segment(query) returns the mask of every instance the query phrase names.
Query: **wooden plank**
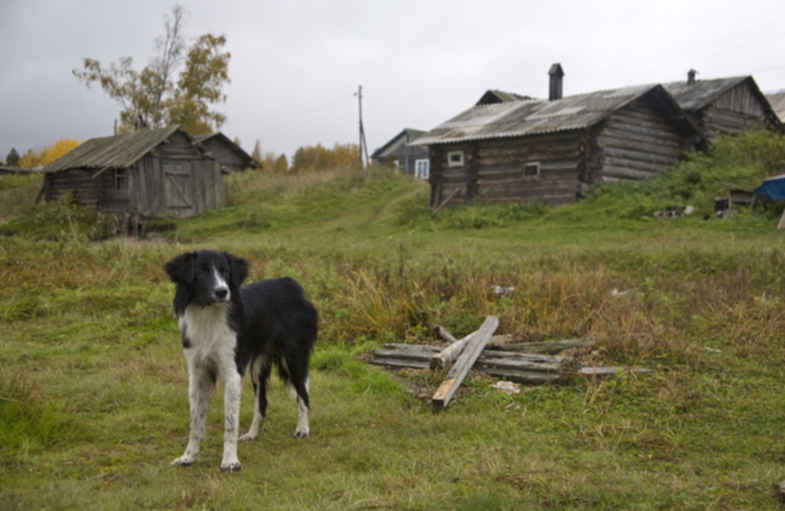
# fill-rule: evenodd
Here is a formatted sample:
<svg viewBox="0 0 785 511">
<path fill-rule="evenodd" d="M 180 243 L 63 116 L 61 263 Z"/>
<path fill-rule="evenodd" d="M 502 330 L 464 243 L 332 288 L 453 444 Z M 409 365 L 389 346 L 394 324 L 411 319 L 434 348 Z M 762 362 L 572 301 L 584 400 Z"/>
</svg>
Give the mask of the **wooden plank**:
<svg viewBox="0 0 785 511">
<path fill-rule="evenodd" d="M 492 350 L 501 348 L 506 351 L 512 351 L 528 353 L 545 354 L 553 354 L 567 349 L 592 346 L 595 341 L 591 338 L 588 337 L 584 338 L 577 338 L 538 342 L 518 343 L 509 343 L 502 346 L 491 343 L 486 352 L 492 353 Z"/>
<path fill-rule="evenodd" d="M 471 339 L 461 355 L 455 363 L 448 374 L 446 379 L 440 386 L 432 398 L 432 407 L 437 411 L 446 407 L 449 403 L 452 397 L 482 352 L 485 346 L 490 340 L 493 334 L 498 327 L 499 323 L 498 318 L 494 316 L 488 316 L 481 326 L 471 337 Z"/>
<path fill-rule="evenodd" d="M 448 346 L 441 351 L 432 355 L 429 365 L 433 369 L 442 369 L 450 366 L 461 353 L 471 338 L 472 334 L 470 334 L 459 340 L 455 340 Z"/>
</svg>

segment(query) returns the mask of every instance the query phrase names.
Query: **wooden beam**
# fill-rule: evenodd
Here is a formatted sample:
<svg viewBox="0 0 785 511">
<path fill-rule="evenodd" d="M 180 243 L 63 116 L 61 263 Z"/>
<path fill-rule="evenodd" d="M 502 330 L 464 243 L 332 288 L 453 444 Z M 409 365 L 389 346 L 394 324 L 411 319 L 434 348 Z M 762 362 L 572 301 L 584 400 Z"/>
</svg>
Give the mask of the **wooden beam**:
<svg viewBox="0 0 785 511">
<path fill-rule="evenodd" d="M 498 318 L 494 316 L 488 316 L 478 330 L 472 334 L 469 342 L 449 372 L 445 380 L 436 391 L 432 398 L 432 405 L 435 411 L 441 410 L 446 407 L 454 394 L 482 352 L 487 343 L 488 343 L 499 324 Z"/>
<path fill-rule="evenodd" d="M 494 338 L 488 347 L 489 350 L 501 348 L 508 351 L 516 351 L 526 353 L 554 354 L 566 349 L 590 346 L 594 344 L 593 338 L 576 338 L 574 339 L 568 339 L 549 341 L 521 343 L 497 344 Z"/>
</svg>

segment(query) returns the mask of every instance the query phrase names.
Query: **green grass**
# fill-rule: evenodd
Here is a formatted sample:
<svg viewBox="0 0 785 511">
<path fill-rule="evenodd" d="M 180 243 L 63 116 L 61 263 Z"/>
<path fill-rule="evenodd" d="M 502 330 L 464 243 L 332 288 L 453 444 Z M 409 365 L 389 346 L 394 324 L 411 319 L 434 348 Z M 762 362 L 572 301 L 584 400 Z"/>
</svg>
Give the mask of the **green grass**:
<svg viewBox="0 0 785 511">
<path fill-rule="evenodd" d="M 670 204 L 693 203 L 702 212 L 725 184 L 703 177 L 706 172 L 743 187 L 776 166 L 779 140 L 758 135 L 747 140 L 722 142 L 710 156 L 695 156 L 664 179 L 623 189 L 602 189 L 583 203 L 555 209 L 535 204 L 446 208 L 433 217 L 427 209 L 428 186 L 377 170 L 367 175 L 339 171 L 295 176 L 233 175 L 229 184 L 229 206 L 156 233 L 147 240 L 89 241 L 88 226 L 77 222 L 61 236 L 33 225 L 0 240 L 0 483 L 0 509 L 395 509 L 428 510 L 453 509 L 777 509 L 771 485 L 785 478 L 785 449 L 780 442 L 785 421 L 783 334 L 785 330 L 785 238 L 775 230 L 776 214 L 757 211 L 722 220 L 693 217 L 655 221 L 649 211 Z M 320 311 L 320 336 L 312 362 L 312 437 L 299 442 L 293 438 L 297 407 L 274 376 L 268 416 L 258 441 L 240 445 L 241 473 L 220 473 L 222 407 L 220 387 L 212 400 L 201 460 L 190 468 L 174 468 L 167 464 L 182 452 L 187 438 L 187 377 L 171 305 L 172 287 L 161 268 L 165 260 L 197 246 L 230 250 L 250 260 L 252 279 L 289 274 L 301 281 Z M 576 377 L 562 385 L 525 388 L 519 396 L 507 396 L 491 388 L 492 380 L 472 373 L 448 409 L 437 416 L 408 389 L 434 390 L 442 376 L 426 372 L 395 375 L 363 362 L 363 354 L 384 342 L 433 342 L 431 327 L 440 323 L 459 336 L 476 328 L 488 313 L 500 317 L 500 331 L 531 339 L 590 335 L 597 340 L 595 359 L 610 364 L 640 364 L 656 369 L 652 375 L 593 381 Z M 253 414 L 248 382 L 240 420 L 246 428 Z M 0 216 L 19 226 L 21 213 L 0 201 Z M 516 287 L 513 295 L 498 297 L 489 291 L 494 284 Z M 28 205 L 25 214 L 34 218 L 43 210 Z M 9 189 L 31 187 L 20 180 Z"/>
</svg>

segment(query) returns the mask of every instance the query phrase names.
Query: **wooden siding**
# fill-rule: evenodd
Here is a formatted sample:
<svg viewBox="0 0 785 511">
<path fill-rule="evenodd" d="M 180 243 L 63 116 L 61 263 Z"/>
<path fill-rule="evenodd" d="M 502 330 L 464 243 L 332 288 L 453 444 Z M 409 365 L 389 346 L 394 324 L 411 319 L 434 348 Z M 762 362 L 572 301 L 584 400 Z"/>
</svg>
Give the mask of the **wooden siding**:
<svg viewBox="0 0 785 511">
<path fill-rule="evenodd" d="M 767 126 L 764 108 L 759 97 L 754 92 L 750 84 L 746 81 L 725 92 L 709 105 L 702 109 L 699 114 L 699 123 L 709 138 L 713 138 L 721 135 L 736 134 L 746 130 L 755 129 L 765 129 Z"/>
<path fill-rule="evenodd" d="M 479 141 L 471 143 L 443 145 L 437 154 L 433 153 L 431 162 L 432 186 L 437 185 L 433 199 L 438 205 L 451 196 L 451 203 L 458 203 L 476 199 L 493 202 L 498 201 L 542 200 L 551 204 L 557 204 L 575 201 L 580 187 L 579 177 L 583 155 L 580 132 L 574 131 L 555 134 L 527 137 Z M 447 153 L 459 150 L 464 151 L 464 164 L 460 167 L 448 167 Z M 525 164 L 539 164 L 539 174 L 534 176 L 523 175 Z M 438 157 L 438 166 L 434 164 L 434 157 Z"/>
<path fill-rule="evenodd" d="M 144 216 L 161 215 L 180 217 L 192 216 L 211 208 L 222 206 L 225 201 L 225 187 L 219 166 L 214 160 L 205 156 L 182 133 L 175 133 L 140 159 L 129 169 L 105 169 L 99 173 L 97 169 L 73 169 L 46 174 L 45 197 L 47 201 L 58 200 L 67 193 L 72 193 L 80 204 L 113 213 L 135 212 Z M 126 187 L 120 191 L 115 188 L 115 174 L 118 170 L 125 173 Z"/>
<path fill-rule="evenodd" d="M 66 171 L 45 175 L 45 201 L 56 201 L 60 200 L 69 193 L 73 196 L 77 203 L 93 208 L 98 207 L 100 196 L 100 192 L 98 184 L 92 177 L 95 172 L 85 169 L 74 169 Z"/>
<path fill-rule="evenodd" d="M 229 147 L 220 139 L 216 137 L 208 140 L 202 143 L 219 164 L 229 169 L 237 171 L 245 170 L 248 166 L 248 160 Z"/>
<path fill-rule="evenodd" d="M 644 100 L 637 100 L 626 107 L 612 114 L 597 131 L 596 148 L 599 152 L 600 157 L 592 161 L 592 181 L 613 181 L 621 179 L 634 180 L 648 178 L 663 172 L 678 163 L 681 154 L 685 149 L 685 139 L 651 106 Z"/>
</svg>

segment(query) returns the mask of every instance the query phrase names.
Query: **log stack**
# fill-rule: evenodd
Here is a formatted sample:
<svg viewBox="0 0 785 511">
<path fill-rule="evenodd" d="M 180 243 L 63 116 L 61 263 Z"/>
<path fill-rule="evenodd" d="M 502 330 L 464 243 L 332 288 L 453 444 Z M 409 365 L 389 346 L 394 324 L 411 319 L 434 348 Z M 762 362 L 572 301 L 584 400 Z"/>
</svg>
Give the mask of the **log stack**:
<svg viewBox="0 0 785 511">
<path fill-rule="evenodd" d="M 540 384 L 557 382 L 572 374 L 578 374 L 592 379 L 611 376 L 627 371 L 635 374 L 651 372 L 644 368 L 602 367 L 577 367 L 572 358 L 557 354 L 569 349 L 593 346 L 593 339 L 582 338 L 526 343 L 511 343 L 509 336 L 493 336 L 498 324 L 498 318 L 489 315 L 480 328 L 461 339 L 455 339 L 445 328 L 437 327 L 437 334 L 450 344 L 446 347 L 406 344 L 387 344 L 373 353 L 372 363 L 394 368 L 436 369 L 449 369 L 446 377 L 433 396 L 432 405 L 436 411 L 445 408 L 469 371 L 475 369 L 497 378 L 527 384 Z"/>
</svg>

